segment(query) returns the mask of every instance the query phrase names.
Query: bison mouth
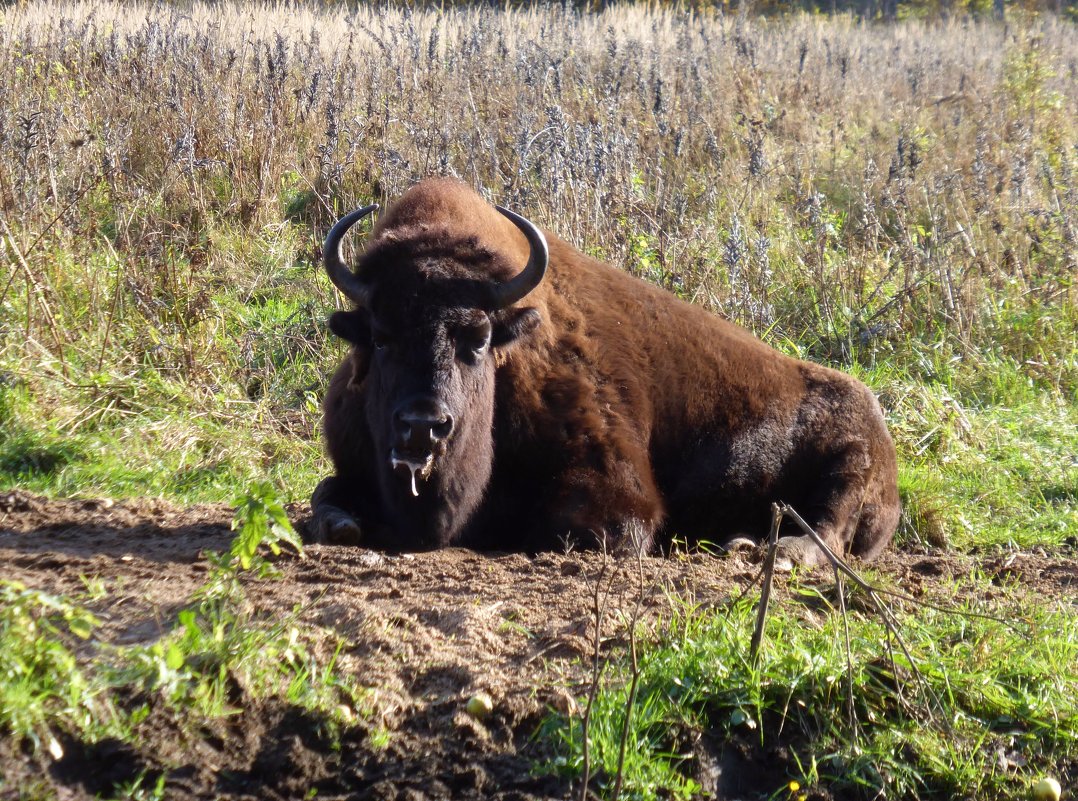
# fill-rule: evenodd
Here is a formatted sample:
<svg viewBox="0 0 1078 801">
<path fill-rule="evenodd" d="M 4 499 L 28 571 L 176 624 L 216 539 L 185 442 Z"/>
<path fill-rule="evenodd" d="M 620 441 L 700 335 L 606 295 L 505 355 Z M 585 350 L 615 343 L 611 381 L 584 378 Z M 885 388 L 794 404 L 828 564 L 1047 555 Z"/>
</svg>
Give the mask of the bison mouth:
<svg viewBox="0 0 1078 801">
<path fill-rule="evenodd" d="M 416 480 L 417 473 L 424 482 L 429 478 L 434 468 L 434 453 L 420 454 L 415 454 L 404 452 L 394 448 L 390 454 L 390 461 L 391 467 L 395 472 L 400 467 L 405 467 L 409 470 L 411 479 L 411 491 L 414 498 L 419 496 Z"/>
</svg>

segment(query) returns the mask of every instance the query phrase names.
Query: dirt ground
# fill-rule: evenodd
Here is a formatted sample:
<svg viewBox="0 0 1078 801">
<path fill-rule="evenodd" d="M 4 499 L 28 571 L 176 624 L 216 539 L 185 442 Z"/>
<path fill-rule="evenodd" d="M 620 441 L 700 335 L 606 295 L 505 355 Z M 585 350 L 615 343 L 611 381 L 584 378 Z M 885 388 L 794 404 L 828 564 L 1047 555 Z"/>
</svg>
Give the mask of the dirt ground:
<svg viewBox="0 0 1078 801">
<path fill-rule="evenodd" d="M 247 595 L 258 613 L 274 619 L 298 607 L 301 621 L 336 631 L 346 642 L 339 666 L 376 691 L 377 720 L 360 720 L 345 732 L 338 751 L 328 749 L 317 723 L 300 710 L 279 702 L 251 705 L 192 743 L 165 725 L 145 725 L 146 743 L 137 754 L 121 743 L 65 743 L 65 757 L 56 763 L 0 744 L 0 797 L 18 798 L 17 783 L 39 773 L 60 798 L 93 798 L 144 770 L 168 766 L 168 798 L 301 798 L 316 789 L 318 798 L 420 799 L 425 798 L 564 799 L 570 788 L 561 778 L 537 775 L 531 766 L 547 756 L 532 736 L 550 709 L 567 710 L 583 686 L 592 634 L 591 588 L 603 561 L 597 554 L 482 554 L 463 550 L 391 555 L 354 547 L 309 546 L 306 559 L 281 558 L 282 579 L 247 581 Z M 99 577 L 108 593 L 90 606 L 104 622 L 99 638 L 119 644 L 151 642 L 175 623 L 175 613 L 207 577 L 207 553 L 228 549 L 231 510 L 224 505 L 181 508 L 157 501 L 48 500 L 17 491 L 0 494 L 0 575 L 53 593 L 84 594 L 84 577 Z M 1072 542 L 1063 551 L 969 555 L 907 550 L 887 554 L 873 566 L 886 582 L 911 594 L 948 597 L 953 580 L 977 568 L 993 582 L 981 582 L 982 601 L 1004 591 L 1078 600 L 1078 554 Z M 756 553 L 694 554 L 642 560 L 646 585 L 670 589 L 706 607 L 736 596 L 757 574 Z M 493 698 L 494 712 L 481 723 L 464 712 L 466 698 L 483 691 Z M 664 592 L 653 592 L 648 602 L 652 620 L 669 608 Z M 371 742 L 375 727 L 390 731 L 388 745 Z M 626 571 L 622 585 L 629 591 L 637 575 Z M 288 511 L 299 521 L 307 510 L 299 506 Z"/>
</svg>

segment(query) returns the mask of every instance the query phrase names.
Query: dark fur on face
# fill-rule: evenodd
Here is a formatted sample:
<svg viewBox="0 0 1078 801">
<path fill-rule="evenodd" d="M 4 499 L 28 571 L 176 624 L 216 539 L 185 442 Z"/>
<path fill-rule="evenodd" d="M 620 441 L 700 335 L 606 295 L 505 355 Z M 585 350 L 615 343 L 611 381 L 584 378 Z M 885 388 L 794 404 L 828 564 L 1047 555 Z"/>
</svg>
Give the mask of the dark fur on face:
<svg viewBox="0 0 1078 801">
<path fill-rule="evenodd" d="M 515 227 L 461 183 L 434 179 L 410 189 L 379 222 L 356 271 L 372 288 L 369 308 L 333 314 L 331 330 L 354 345 L 349 358 L 335 374 L 325 401 L 325 439 L 337 473 L 321 485 L 313 502 L 316 521 L 353 518 L 364 542 L 405 549 L 460 544 L 483 548 L 536 550 L 563 547 L 566 539 L 645 551 L 672 536 L 723 543 L 737 536 L 764 537 L 772 500 L 792 504 L 836 550 L 871 557 L 888 544 L 899 516 L 894 449 L 877 402 L 868 388 L 845 374 L 781 355 L 736 326 L 583 254 L 547 232 L 551 260 L 545 280 L 517 306 L 488 314 L 484 286 L 516 275 L 528 258 L 528 243 Z M 452 434 L 437 444 L 433 467 L 412 496 L 408 474 L 390 465 L 395 411 L 417 396 L 452 422 Z M 795 561 L 814 561 L 813 551 L 792 536 L 783 541 Z"/>
<path fill-rule="evenodd" d="M 331 331 L 353 344 L 348 384 L 361 394 L 369 449 L 364 467 L 377 490 L 380 517 L 395 531 L 394 544 L 410 548 L 435 547 L 453 542 L 478 508 L 488 483 L 493 460 L 494 387 L 496 363 L 515 343 L 537 329 L 541 319 L 533 308 L 513 308 L 488 314 L 475 307 L 488 283 L 476 275 L 499 271 L 498 256 L 478 246 L 474 238 L 456 239 L 446 234 L 431 236 L 424 233 L 417 239 L 385 238 L 366 251 L 358 270 L 375 288 L 369 308 L 335 313 L 330 320 Z M 455 422 L 452 436 L 432 449 L 431 471 L 416 478 L 393 464 L 394 447 L 393 420 L 400 406 L 416 396 L 436 402 Z"/>
</svg>

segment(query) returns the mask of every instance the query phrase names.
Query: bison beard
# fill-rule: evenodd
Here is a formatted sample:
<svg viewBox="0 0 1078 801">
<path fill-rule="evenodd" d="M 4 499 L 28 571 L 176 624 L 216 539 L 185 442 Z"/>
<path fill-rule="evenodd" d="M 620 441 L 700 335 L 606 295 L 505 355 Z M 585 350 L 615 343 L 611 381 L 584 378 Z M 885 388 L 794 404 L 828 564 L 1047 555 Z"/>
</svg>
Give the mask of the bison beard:
<svg viewBox="0 0 1078 801">
<path fill-rule="evenodd" d="M 675 536 L 721 544 L 738 537 L 766 535 L 771 501 L 794 506 L 834 550 L 870 558 L 887 546 L 899 518 L 895 452 L 876 399 L 864 385 L 843 373 L 781 355 L 735 325 L 581 253 L 509 211 L 494 208 L 458 181 L 429 180 L 412 187 L 378 222 L 354 273 L 339 256 L 343 235 L 375 207 L 348 214 L 331 230 L 325 246 L 326 272 L 356 308 L 332 315 L 330 329 L 351 344 L 349 356 L 333 376 L 325 401 L 325 436 L 336 473 L 320 484 L 312 500 L 311 530 L 317 539 L 407 549 L 461 545 L 475 548 L 528 551 L 563 548 L 566 542 L 645 552 Z M 821 554 L 806 538 L 783 535 L 781 546 L 787 562 L 815 563 Z"/>
</svg>

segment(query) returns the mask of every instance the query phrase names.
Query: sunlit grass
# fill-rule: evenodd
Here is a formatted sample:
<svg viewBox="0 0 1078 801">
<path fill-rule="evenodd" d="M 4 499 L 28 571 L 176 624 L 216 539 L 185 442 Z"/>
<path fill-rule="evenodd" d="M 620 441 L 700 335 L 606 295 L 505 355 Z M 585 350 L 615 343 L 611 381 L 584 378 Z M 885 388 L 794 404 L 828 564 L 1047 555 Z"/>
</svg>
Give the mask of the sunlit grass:
<svg viewBox="0 0 1078 801">
<path fill-rule="evenodd" d="M 869 797 L 1027 799 L 1031 778 L 1054 773 L 1078 755 L 1078 618 L 1068 603 L 1029 604 L 1014 600 L 972 607 L 978 613 L 995 613 L 1001 621 L 961 615 L 971 606 L 957 597 L 953 614 L 907 605 L 897 618 L 924 685 L 880 622 L 854 594 L 849 622 L 852 660 L 847 662 L 843 623 L 830 588 L 794 585 L 795 598 L 771 611 L 759 665 L 752 665 L 747 650 L 755 619 L 755 597 L 706 614 L 682 605 L 643 650 L 637 703 L 633 707 L 623 782 L 627 798 L 696 797 L 700 769 L 722 762 L 721 751 L 756 755 L 730 764 L 719 780 L 726 796 L 792 798 L 819 789 L 841 798 Z M 625 659 L 619 658 L 595 704 L 590 732 L 593 773 L 608 791 L 616 774 L 629 681 Z M 576 776 L 582 767 L 581 718 L 549 720 L 547 735 L 561 739 L 562 754 L 552 767 Z"/>
</svg>

